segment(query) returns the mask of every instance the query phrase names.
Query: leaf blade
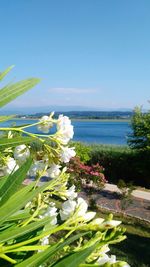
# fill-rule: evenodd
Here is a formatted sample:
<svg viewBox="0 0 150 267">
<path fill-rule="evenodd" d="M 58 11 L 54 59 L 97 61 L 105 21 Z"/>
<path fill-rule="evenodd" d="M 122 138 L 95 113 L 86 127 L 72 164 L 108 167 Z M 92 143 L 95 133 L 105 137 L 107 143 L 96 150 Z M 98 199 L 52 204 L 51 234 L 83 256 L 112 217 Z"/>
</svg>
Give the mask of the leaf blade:
<svg viewBox="0 0 150 267">
<path fill-rule="evenodd" d="M 13 64 L 12 66 L 10 66 L 2 72 L 0 74 L 0 81 L 9 73 L 14 66 Z"/>
<path fill-rule="evenodd" d="M 20 81 L 13 84 L 8 85 L 1 89 L 0 90 L 0 107 L 2 107 L 4 106 L 16 98 L 30 89 L 39 83 L 40 79 L 35 78 L 31 78 L 29 79 Z"/>
<path fill-rule="evenodd" d="M 8 201 L 11 196 L 17 191 L 19 187 L 22 183 L 23 181 L 26 177 L 28 171 L 32 163 L 32 159 L 30 157 L 21 167 L 12 174 L 8 176 L 4 184 L 0 189 L 0 195 L 1 197 L 0 202 L 0 206 L 1 206 L 7 201 Z"/>
<path fill-rule="evenodd" d="M 15 138 L 8 138 L 10 139 L 6 138 L 1 138 L 0 141 L 0 150 L 2 147 L 2 149 L 12 146 L 10 147 L 14 147 L 22 144 L 27 144 L 35 140 L 35 138 L 31 137 L 17 137 Z"/>
</svg>

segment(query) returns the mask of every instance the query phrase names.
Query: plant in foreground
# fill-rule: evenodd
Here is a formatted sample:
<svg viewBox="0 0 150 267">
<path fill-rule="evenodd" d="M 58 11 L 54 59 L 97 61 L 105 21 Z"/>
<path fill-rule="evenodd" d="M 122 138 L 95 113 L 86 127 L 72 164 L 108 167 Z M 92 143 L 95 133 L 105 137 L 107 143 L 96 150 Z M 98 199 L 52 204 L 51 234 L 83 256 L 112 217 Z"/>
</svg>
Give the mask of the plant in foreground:
<svg viewBox="0 0 150 267">
<path fill-rule="evenodd" d="M 125 238 L 123 229 L 119 226 L 121 222 L 113 220 L 111 214 L 107 219 L 97 218 L 95 212 L 88 211 L 88 206 L 84 199 L 78 197 L 75 191 L 75 186 L 68 188 L 68 183 L 69 175 L 66 171 L 64 164 L 69 162 L 71 158 L 75 156 L 75 151 L 73 147 L 69 147 L 68 142 L 73 136 L 73 127 L 68 117 L 61 115 L 56 119 L 53 118 L 54 112 L 49 115 L 42 117 L 39 121 L 29 125 L 16 126 L 4 128 L 0 128 L 1 133 L 0 138 L 0 173 L 1 173 L 0 186 L 0 266 L 34 267 L 39 266 L 50 266 L 57 267 L 68 266 L 73 267 L 110 266 L 115 267 L 123 266 L 125 267 L 130 266 L 126 262 L 117 261 L 115 256 L 108 255 L 109 249 L 108 245 L 122 241 Z M 37 83 L 38 79 L 29 79 L 6 87 L 0 90 L 0 107 L 6 104 Z M 22 182 L 26 179 L 27 175 L 34 176 L 35 180 L 26 186 L 22 186 Z M 36 125 L 42 134 L 34 134 L 30 132 L 30 127 Z M 39 187 L 39 183 L 43 176 L 47 177 L 46 181 Z M 0 122 L 10 119 L 8 116 L 0 116 Z M 53 134 L 49 133 L 54 124 L 57 131 Z M 10 69 L 0 74 L 0 80 L 4 77 Z M 38 148 L 34 149 L 33 142 L 39 142 Z"/>
</svg>

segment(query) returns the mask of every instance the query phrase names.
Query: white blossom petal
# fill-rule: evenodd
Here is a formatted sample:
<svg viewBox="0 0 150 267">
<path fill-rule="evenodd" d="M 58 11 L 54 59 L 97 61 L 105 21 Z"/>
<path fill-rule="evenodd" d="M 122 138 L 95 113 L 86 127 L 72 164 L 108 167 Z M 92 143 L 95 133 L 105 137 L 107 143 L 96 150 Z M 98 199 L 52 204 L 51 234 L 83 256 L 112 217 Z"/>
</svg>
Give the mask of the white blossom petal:
<svg viewBox="0 0 150 267">
<path fill-rule="evenodd" d="M 61 166 L 59 165 L 53 164 L 50 166 L 51 167 L 47 169 L 47 175 L 52 178 L 55 178 L 59 176 L 61 172 L 60 170 Z"/>
<path fill-rule="evenodd" d="M 15 146 L 14 155 L 15 160 L 18 160 L 18 162 L 23 163 L 30 155 L 30 151 L 29 149 L 26 145 L 22 144 L 24 145 L 20 145 L 16 147 Z"/>
<path fill-rule="evenodd" d="M 76 152 L 74 151 L 74 147 L 68 148 L 70 147 L 63 147 L 62 151 L 60 153 L 60 158 L 62 162 L 67 163 L 71 160 L 70 159 L 76 155 Z"/>
</svg>

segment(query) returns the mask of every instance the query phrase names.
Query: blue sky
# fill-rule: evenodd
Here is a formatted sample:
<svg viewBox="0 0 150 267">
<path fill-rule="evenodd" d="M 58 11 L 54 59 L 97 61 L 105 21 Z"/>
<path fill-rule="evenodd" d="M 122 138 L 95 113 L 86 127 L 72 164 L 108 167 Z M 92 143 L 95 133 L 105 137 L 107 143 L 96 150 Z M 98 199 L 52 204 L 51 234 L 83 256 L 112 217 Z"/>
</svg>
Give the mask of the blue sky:
<svg viewBox="0 0 150 267">
<path fill-rule="evenodd" d="M 148 99 L 150 99 L 150 0 L 127 0 L 123 1 L 117 0 L 12 0 L 2 0 L 0 3 L 0 23 L 1 27 L 0 56 L 0 70 L 4 69 L 8 66 L 14 64 L 15 67 L 9 76 L 9 80 L 15 81 L 32 76 L 41 78 L 42 80 L 38 86 L 22 96 L 7 107 L 50 106 L 75 106 L 92 107 L 98 109 L 106 109 L 133 108 L 137 105 L 143 105 L 144 108 L 149 108 Z"/>
</svg>

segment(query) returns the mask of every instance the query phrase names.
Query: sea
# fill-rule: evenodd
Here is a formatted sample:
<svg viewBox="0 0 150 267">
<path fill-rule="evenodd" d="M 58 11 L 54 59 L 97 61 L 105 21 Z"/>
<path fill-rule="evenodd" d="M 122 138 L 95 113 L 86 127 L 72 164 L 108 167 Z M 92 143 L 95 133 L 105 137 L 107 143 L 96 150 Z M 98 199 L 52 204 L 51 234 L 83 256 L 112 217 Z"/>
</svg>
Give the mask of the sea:
<svg viewBox="0 0 150 267">
<path fill-rule="evenodd" d="M 74 127 L 74 136 L 73 141 L 79 141 L 87 143 L 92 143 L 116 145 L 127 145 L 127 138 L 128 136 L 131 132 L 130 122 L 126 121 L 113 120 L 113 121 L 107 120 L 109 121 L 101 120 L 73 120 L 72 123 Z M 20 119 L 16 120 L 12 120 L 0 123 L 0 127 L 7 127 L 11 125 L 24 125 L 34 123 L 36 122 L 36 120 Z M 38 127 L 35 126 L 28 128 L 28 132 L 29 131 L 33 133 L 42 133 L 36 128 Z M 56 129 L 51 129 L 50 133 L 54 133 Z"/>
</svg>

